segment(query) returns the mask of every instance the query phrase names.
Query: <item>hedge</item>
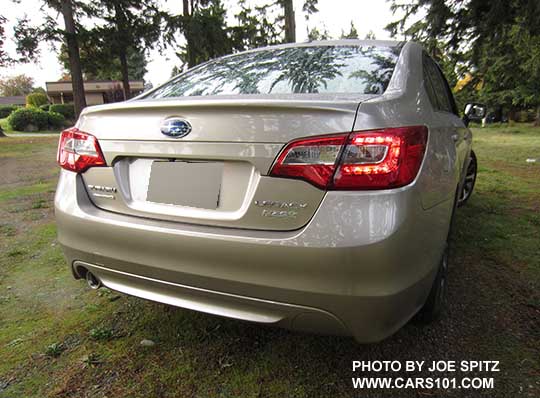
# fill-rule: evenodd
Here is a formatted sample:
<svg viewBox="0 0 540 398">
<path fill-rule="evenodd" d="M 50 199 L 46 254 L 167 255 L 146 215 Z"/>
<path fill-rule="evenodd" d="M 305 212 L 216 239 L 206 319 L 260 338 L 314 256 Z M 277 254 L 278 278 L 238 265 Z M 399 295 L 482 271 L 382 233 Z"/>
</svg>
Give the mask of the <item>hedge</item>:
<svg viewBox="0 0 540 398">
<path fill-rule="evenodd" d="M 0 119 L 2 119 L 7 117 L 15 110 L 19 108 L 18 106 L 14 105 L 3 105 L 1 106 L 0 107 Z"/>
<path fill-rule="evenodd" d="M 59 128 L 63 127 L 65 123 L 65 119 L 63 115 L 59 113 L 50 111 L 48 113 L 47 111 L 48 120 L 48 124 L 50 128 Z"/>
<path fill-rule="evenodd" d="M 35 131 L 47 129 L 49 121 L 48 113 L 42 110 L 34 108 L 21 108 L 12 112 L 8 118 L 8 122 L 14 131 Z"/>
<path fill-rule="evenodd" d="M 32 93 L 26 96 L 26 105 L 29 107 L 34 107 L 38 108 L 43 105 L 48 103 L 48 99 L 46 95 L 46 94 L 38 92 L 34 93 Z"/>
<path fill-rule="evenodd" d="M 49 111 L 50 104 L 46 104 L 39 106 L 39 110 L 40 109 L 47 112 L 48 111 Z"/>
<path fill-rule="evenodd" d="M 54 105 L 50 105 L 49 110 L 50 112 L 54 112 L 62 114 L 66 120 L 74 121 L 75 117 L 75 112 L 74 105 L 72 104 L 52 104 Z"/>
</svg>

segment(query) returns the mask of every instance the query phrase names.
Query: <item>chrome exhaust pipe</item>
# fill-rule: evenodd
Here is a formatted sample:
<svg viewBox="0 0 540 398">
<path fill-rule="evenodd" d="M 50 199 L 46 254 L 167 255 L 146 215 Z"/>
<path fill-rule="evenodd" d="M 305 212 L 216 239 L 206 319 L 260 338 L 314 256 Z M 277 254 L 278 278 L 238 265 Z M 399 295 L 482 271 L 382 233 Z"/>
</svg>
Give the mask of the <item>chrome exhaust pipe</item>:
<svg viewBox="0 0 540 398">
<path fill-rule="evenodd" d="M 96 290 L 100 288 L 102 284 L 101 285 L 101 281 L 93 274 L 89 271 L 87 271 L 86 274 L 86 279 L 88 286 L 92 289 Z"/>
</svg>

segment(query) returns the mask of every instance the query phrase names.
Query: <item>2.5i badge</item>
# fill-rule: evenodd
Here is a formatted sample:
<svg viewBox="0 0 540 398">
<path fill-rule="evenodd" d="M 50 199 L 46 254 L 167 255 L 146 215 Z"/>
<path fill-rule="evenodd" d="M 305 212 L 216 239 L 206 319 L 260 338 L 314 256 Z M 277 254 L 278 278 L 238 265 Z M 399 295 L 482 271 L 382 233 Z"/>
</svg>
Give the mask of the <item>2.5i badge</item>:
<svg viewBox="0 0 540 398">
<path fill-rule="evenodd" d="M 255 200 L 254 204 L 259 207 L 263 207 L 264 209 L 261 214 L 261 215 L 265 217 L 280 218 L 296 218 L 298 214 L 298 210 L 307 208 L 308 204 L 303 202 L 275 201 L 271 200 Z"/>
<path fill-rule="evenodd" d="M 298 213 L 297 211 L 291 210 L 272 210 L 267 209 L 263 210 L 261 215 L 265 217 L 280 218 L 291 218 L 293 219 L 297 217 Z"/>
</svg>

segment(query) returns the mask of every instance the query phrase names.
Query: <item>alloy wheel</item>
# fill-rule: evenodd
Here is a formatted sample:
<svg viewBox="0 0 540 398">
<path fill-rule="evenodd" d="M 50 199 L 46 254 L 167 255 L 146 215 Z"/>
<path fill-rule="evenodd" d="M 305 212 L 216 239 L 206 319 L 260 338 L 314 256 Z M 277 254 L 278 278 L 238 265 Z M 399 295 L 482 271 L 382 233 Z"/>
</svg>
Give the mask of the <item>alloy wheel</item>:
<svg viewBox="0 0 540 398">
<path fill-rule="evenodd" d="M 458 206 L 464 205 L 468 199 L 469 199 L 473 192 L 477 174 L 477 161 L 475 153 L 471 151 L 470 159 L 461 193 L 458 202 Z"/>
</svg>

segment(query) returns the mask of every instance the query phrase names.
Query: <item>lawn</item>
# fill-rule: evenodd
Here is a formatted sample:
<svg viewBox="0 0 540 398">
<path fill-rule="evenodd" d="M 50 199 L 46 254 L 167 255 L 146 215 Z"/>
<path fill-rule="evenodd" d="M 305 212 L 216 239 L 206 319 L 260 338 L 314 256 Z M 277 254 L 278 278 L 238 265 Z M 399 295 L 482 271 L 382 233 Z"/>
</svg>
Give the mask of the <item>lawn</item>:
<svg viewBox="0 0 540 398">
<path fill-rule="evenodd" d="M 489 397 L 540 396 L 540 130 L 522 126 L 507 127 L 476 129 L 474 146 L 478 156 L 479 172 L 476 191 L 467 206 L 458 211 L 452 247 L 448 311 L 440 321 L 428 328 L 410 324 L 384 342 L 374 345 L 359 345 L 349 338 L 314 336 L 230 320 L 171 307 L 117 294 L 108 290 L 90 291 L 82 282 L 73 280 L 56 241 L 52 202 L 58 171 L 54 162 L 56 141 L 54 137 L 0 138 L 0 378 L 0 397 L 373 397 L 390 396 L 383 391 L 354 391 L 351 382 L 353 360 L 500 360 L 501 372 L 488 375 L 495 378 L 494 390 L 392 390 L 392 397 L 444 396 L 455 397 L 485 396 Z M 139 343 L 146 338 L 156 345 L 144 346 Z M 526 158 L 538 158 L 537 163 L 527 163 Z"/>
</svg>

